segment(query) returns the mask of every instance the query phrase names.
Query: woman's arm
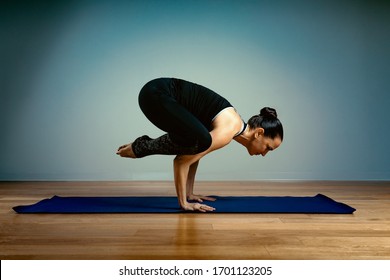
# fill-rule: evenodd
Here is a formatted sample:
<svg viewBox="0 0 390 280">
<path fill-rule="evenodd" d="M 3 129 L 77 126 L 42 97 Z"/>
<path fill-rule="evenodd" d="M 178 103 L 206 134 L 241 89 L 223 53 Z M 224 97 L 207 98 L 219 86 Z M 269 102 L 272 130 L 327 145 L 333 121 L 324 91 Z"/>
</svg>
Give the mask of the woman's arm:
<svg viewBox="0 0 390 280">
<path fill-rule="evenodd" d="M 188 175 L 187 179 L 187 183 L 186 187 L 187 195 L 188 200 L 191 200 L 191 195 L 193 195 L 193 188 L 195 180 L 195 177 L 198 165 L 199 165 L 199 160 L 198 160 L 190 166 Z"/>
<path fill-rule="evenodd" d="M 200 154 L 192 156 L 187 155 L 183 155 L 177 156 L 174 160 L 174 176 L 176 191 L 179 203 L 182 209 L 187 210 L 206 212 L 207 211 L 212 211 L 215 209 L 209 206 L 198 203 L 189 203 L 187 199 L 187 183 L 190 166 L 201 158 Z"/>
<path fill-rule="evenodd" d="M 209 201 L 213 201 L 217 200 L 215 198 L 199 195 L 194 194 L 193 190 L 194 190 L 195 175 L 196 175 L 197 168 L 199 164 L 199 161 L 197 161 L 190 166 L 188 175 L 187 180 L 187 200 L 190 201 L 192 200 L 193 201 L 203 202 L 203 200 Z"/>
<path fill-rule="evenodd" d="M 174 177 L 177 196 L 181 207 L 186 210 L 205 212 L 215 210 L 214 208 L 204 204 L 188 202 L 188 196 L 193 195 L 192 193 L 196 170 L 200 159 L 207 154 L 224 146 L 230 143 L 235 135 L 241 128 L 242 122 L 241 118 L 234 108 L 229 109 L 224 111 L 216 117 L 212 124 L 212 129 L 210 133 L 212 140 L 211 146 L 204 152 L 194 155 L 180 155 L 175 157 L 174 162 Z M 196 200 L 201 203 L 202 197 L 198 196 Z"/>
<path fill-rule="evenodd" d="M 187 183 L 194 180 L 196 169 L 198 162 L 203 156 L 228 144 L 232 140 L 232 136 L 224 130 L 220 129 L 215 129 L 210 132 L 212 139 L 212 143 L 210 147 L 205 151 L 201 153 L 194 155 L 179 155 L 175 157 L 174 162 L 174 176 L 176 191 L 178 199 L 180 205 L 184 210 L 188 210 L 204 212 L 216 210 L 214 208 L 207 205 L 202 204 L 198 203 L 192 203 L 188 202 Z M 191 166 L 195 164 L 192 171 L 190 173 Z M 189 184 L 189 192 L 191 186 Z M 192 184 L 193 187 L 193 181 Z"/>
</svg>

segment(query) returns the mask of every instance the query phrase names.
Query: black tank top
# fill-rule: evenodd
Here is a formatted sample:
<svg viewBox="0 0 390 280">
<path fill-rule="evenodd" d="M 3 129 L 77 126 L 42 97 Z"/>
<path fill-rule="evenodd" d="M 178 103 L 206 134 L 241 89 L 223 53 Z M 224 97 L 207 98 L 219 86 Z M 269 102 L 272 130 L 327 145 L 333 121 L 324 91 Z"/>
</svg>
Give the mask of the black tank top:
<svg viewBox="0 0 390 280">
<path fill-rule="evenodd" d="M 175 98 L 179 104 L 180 104 L 190 111 L 194 116 L 196 116 L 205 127 L 210 130 L 212 121 L 216 115 L 224 109 L 233 106 L 226 99 L 215 92 L 203 86 L 194 83 L 179 79 L 171 78 L 171 82 L 172 94 Z"/>
</svg>

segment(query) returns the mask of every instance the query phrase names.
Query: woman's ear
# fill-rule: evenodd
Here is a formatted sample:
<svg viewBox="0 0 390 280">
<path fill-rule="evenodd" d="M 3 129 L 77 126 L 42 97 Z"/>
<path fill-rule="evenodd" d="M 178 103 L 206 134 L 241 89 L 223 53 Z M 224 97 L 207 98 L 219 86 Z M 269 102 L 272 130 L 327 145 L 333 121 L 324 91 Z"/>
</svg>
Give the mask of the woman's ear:
<svg viewBox="0 0 390 280">
<path fill-rule="evenodd" d="M 257 138 L 260 136 L 264 135 L 264 129 L 260 127 L 259 127 L 255 129 L 254 137 Z"/>
</svg>

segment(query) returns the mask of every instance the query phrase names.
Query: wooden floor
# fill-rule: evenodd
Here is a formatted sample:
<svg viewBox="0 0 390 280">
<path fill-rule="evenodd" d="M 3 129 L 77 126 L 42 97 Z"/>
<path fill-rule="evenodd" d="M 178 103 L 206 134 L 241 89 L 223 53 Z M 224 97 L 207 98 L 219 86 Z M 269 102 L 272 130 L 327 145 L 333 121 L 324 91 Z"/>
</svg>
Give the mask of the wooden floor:
<svg viewBox="0 0 390 280">
<path fill-rule="evenodd" d="M 11 207 L 22 204 L 30 204 L 53 195 L 72 196 L 121 196 L 144 195 L 174 195 L 174 188 L 172 182 L 0 182 L 0 256 L 2 260 L 13 259 L 271 259 L 337 259 L 390 259 L 390 182 L 331 182 L 317 181 L 313 182 L 197 182 L 196 191 L 202 194 L 229 195 L 245 195 L 310 196 L 321 193 L 348 204 L 358 210 L 351 215 L 307 214 L 49 214 L 16 214 Z"/>
</svg>

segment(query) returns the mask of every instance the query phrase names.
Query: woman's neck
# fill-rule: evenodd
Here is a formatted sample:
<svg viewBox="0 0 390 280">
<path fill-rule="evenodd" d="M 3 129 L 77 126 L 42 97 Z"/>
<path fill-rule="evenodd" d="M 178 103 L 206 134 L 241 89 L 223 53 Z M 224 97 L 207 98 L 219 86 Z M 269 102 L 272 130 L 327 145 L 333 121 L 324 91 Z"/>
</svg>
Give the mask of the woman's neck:
<svg viewBox="0 0 390 280">
<path fill-rule="evenodd" d="M 244 146 L 246 146 L 250 141 L 252 133 L 251 132 L 249 125 L 247 125 L 243 132 L 235 137 L 233 139 Z"/>
</svg>

